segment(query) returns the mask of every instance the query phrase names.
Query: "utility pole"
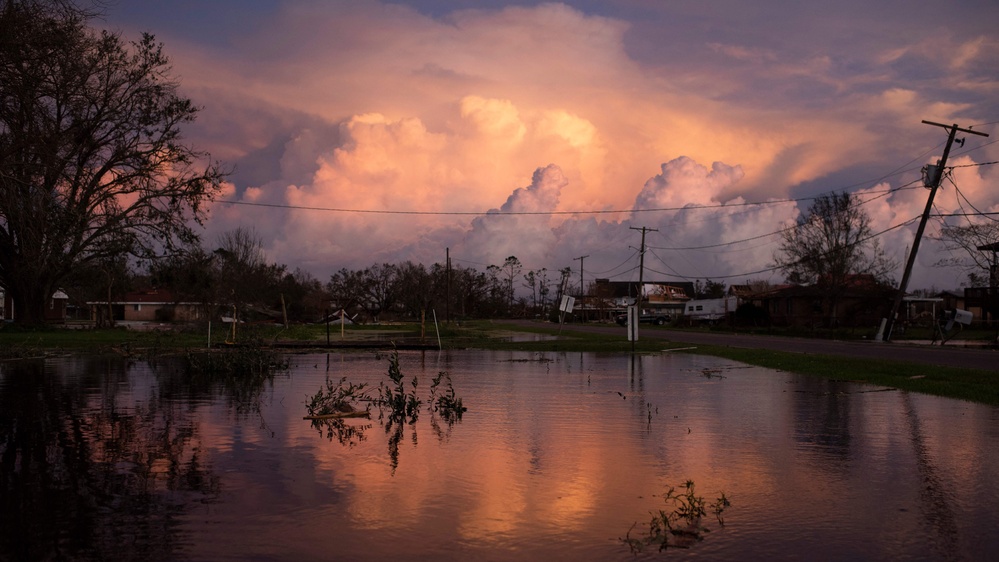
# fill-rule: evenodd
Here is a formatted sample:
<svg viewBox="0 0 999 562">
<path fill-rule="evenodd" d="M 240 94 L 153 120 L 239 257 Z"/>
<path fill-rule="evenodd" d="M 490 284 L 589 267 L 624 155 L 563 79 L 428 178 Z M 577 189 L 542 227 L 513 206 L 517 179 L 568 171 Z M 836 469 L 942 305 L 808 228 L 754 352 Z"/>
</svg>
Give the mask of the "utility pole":
<svg viewBox="0 0 999 562">
<path fill-rule="evenodd" d="M 912 248 L 909 254 L 903 276 L 884 330 L 883 340 L 889 342 L 896 323 L 899 309 L 904 297 L 923 233 L 932 207 L 934 196 L 942 181 L 945 166 L 957 133 L 961 132 L 988 137 L 988 134 L 968 129 L 959 128 L 957 124 L 948 125 L 922 120 L 923 124 L 941 127 L 949 131 L 948 139 L 942 155 L 931 177 L 930 193 L 916 233 Z M 963 139 L 957 142 L 963 146 Z"/>
<path fill-rule="evenodd" d="M 634 304 L 628 307 L 628 338 L 632 345 L 632 352 L 634 352 L 637 339 L 638 339 L 638 326 L 640 322 L 642 296 L 644 284 L 644 270 L 645 238 L 646 232 L 659 230 L 645 227 L 629 227 L 633 230 L 640 230 L 642 234 L 640 252 L 639 281 L 637 295 Z"/>
<path fill-rule="evenodd" d="M 580 297 L 584 296 L 585 292 L 583 281 L 583 266 L 585 258 L 590 256 L 589 255 L 585 255 L 573 259 L 580 261 L 580 290 L 579 295 Z"/>
<path fill-rule="evenodd" d="M 450 325 L 450 312 L 451 290 L 451 262 L 449 252 L 449 247 L 446 247 L 446 261 L 445 265 L 446 281 L 446 292 L 445 307 L 446 305 L 445 318 L 446 324 Z"/>
<path fill-rule="evenodd" d="M 644 282 L 644 266 L 645 242 L 645 236 L 647 231 L 658 232 L 658 229 L 643 227 L 638 228 L 634 227 L 629 228 L 633 230 L 641 230 L 642 234 L 640 253 L 640 262 L 639 281 L 638 294 L 636 300 L 636 304 L 640 305 L 641 301 Z"/>
</svg>

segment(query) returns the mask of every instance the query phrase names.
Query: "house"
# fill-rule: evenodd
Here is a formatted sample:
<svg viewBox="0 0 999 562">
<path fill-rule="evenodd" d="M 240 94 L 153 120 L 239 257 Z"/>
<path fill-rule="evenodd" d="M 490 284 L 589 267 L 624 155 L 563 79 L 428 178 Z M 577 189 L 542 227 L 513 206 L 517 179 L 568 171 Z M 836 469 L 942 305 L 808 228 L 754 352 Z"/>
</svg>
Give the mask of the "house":
<svg viewBox="0 0 999 562">
<path fill-rule="evenodd" d="M 201 303 L 187 302 L 182 302 L 168 289 L 153 288 L 139 291 L 134 291 L 127 293 L 119 300 L 110 302 L 112 315 L 115 321 L 136 322 L 145 322 L 196 321 L 205 317 Z M 108 302 L 88 302 L 92 312 L 92 320 L 96 320 L 100 310 L 106 310 Z"/>
<path fill-rule="evenodd" d="M 607 279 L 596 279 L 591 294 L 580 297 L 576 304 L 576 313 L 582 314 L 586 319 L 613 320 L 615 316 L 624 312 L 629 305 L 634 304 L 639 292 L 639 283 L 631 281 L 626 282 L 611 281 Z M 690 299 L 694 293 L 694 285 L 690 282 L 673 282 L 649 281 L 642 283 L 643 305 L 643 313 L 676 316 L 682 313 L 684 303 Z"/>
<path fill-rule="evenodd" d="M 980 321 L 984 324 L 990 326 L 994 325 L 999 317 L 999 288 L 991 287 L 964 288 L 964 304 L 967 310 L 973 314 L 974 319 Z"/>
<path fill-rule="evenodd" d="M 771 324 L 781 326 L 813 327 L 834 325 L 844 327 L 872 327 L 880 324 L 880 319 L 888 316 L 895 293 L 895 288 L 878 283 L 871 275 L 859 275 L 853 277 L 834 302 L 830 302 L 828 288 L 821 285 L 793 286 L 776 289 L 759 297 L 765 305 Z M 833 306 L 830 311 L 826 306 Z"/>
<path fill-rule="evenodd" d="M 45 321 L 51 323 L 65 323 L 67 318 L 67 306 L 69 299 L 68 295 L 61 290 L 57 290 L 49 300 L 45 312 Z M 11 322 L 16 319 L 16 311 L 13 305 L 12 299 L 8 292 L 0 287 L 0 320 Z"/>
</svg>

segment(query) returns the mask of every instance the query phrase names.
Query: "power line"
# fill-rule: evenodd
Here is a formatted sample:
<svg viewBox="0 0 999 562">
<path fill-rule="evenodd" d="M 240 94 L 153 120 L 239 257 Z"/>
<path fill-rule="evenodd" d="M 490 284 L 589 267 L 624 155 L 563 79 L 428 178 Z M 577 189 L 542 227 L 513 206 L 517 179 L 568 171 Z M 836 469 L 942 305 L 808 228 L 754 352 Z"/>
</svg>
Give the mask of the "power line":
<svg viewBox="0 0 999 562">
<path fill-rule="evenodd" d="M 702 246 L 680 247 L 666 247 L 648 246 L 652 248 L 659 250 L 702 250 L 734 245 L 746 242 L 769 237 L 800 228 L 805 225 L 795 222 L 794 224 L 771 232 L 751 237 L 737 240 Z M 853 207 L 859 207 L 876 200 L 887 196 L 895 192 L 907 189 L 913 189 L 913 185 L 921 181 L 921 179 L 917 179 L 905 185 L 878 192 L 871 192 L 878 194 L 874 197 L 860 201 Z M 664 233 L 660 235 L 666 237 Z"/>
<path fill-rule="evenodd" d="M 961 213 L 940 213 L 932 214 L 929 216 L 938 217 L 972 217 L 977 216 L 988 217 L 999 216 L 999 212 L 990 212 L 970 213 L 965 212 Z"/>
<path fill-rule="evenodd" d="M 765 201 L 733 203 L 721 203 L 705 205 L 654 208 L 578 210 L 558 211 L 502 211 L 496 210 L 484 211 L 430 211 L 375 209 L 361 209 L 311 206 L 227 200 L 215 201 L 220 204 L 282 209 L 345 213 L 425 216 L 538 216 L 589 215 L 666 212 L 675 211 L 687 211 L 726 208 L 751 207 L 810 201 L 820 198 L 823 194 L 815 196 L 796 198 L 773 199 Z M 914 170 L 913 168 L 887 174 L 874 182 L 876 183 L 894 175 Z M 860 185 L 868 185 L 872 182 L 868 181 L 830 191 L 839 191 Z M 888 193 L 894 190 L 890 189 L 883 192 Z"/>
<path fill-rule="evenodd" d="M 762 206 L 780 203 L 804 201 L 815 199 L 814 197 L 796 199 L 774 200 L 761 202 L 727 203 L 689 207 L 671 207 L 640 209 L 586 210 L 556 211 L 518 211 L 508 212 L 492 210 L 484 212 L 476 211 L 421 211 L 361 209 L 322 207 L 224 200 L 216 203 L 232 205 L 299 210 L 345 213 L 402 215 L 435 216 L 517 216 L 583 215 L 662 212 L 733 207 Z"/>
<path fill-rule="evenodd" d="M 629 262 L 637 253 L 637 251 L 633 253 L 621 263 L 614 267 L 608 270 L 599 272 L 589 272 L 593 275 L 605 275 L 615 271 L 619 269 Z M 636 268 L 632 268 L 632 270 L 637 268 L 637 265 Z M 627 271 L 623 273 L 627 273 Z"/>
<path fill-rule="evenodd" d="M 976 167 L 990 165 L 999 164 L 999 161 L 993 161 L 989 162 L 977 163 L 972 164 L 960 165 L 949 166 L 946 168 L 950 169 L 970 167 Z"/>
<path fill-rule="evenodd" d="M 784 268 L 787 266 L 778 266 L 774 265 L 760 270 L 728 275 L 707 275 L 689 276 L 677 273 L 674 275 L 683 279 L 727 279 L 757 275 L 762 273 L 775 272 Z M 917 216 L 856 241 L 846 247 L 857 246 L 894 230 L 907 226 L 920 218 L 918 214 Z M 805 260 L 800 260 L 789 265 L 794 265 Z M 662 275 L 671 275 L 665 273 L 656 271 Z M 655 271 L 650 268 L 650 271 Z"/>
</svg>

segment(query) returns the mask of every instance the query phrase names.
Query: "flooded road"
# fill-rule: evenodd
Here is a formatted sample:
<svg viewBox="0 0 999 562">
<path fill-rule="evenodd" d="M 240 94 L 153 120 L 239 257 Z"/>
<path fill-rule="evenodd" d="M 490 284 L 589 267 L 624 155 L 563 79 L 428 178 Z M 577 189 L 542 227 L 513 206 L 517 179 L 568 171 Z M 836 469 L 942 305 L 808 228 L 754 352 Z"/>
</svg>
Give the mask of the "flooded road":
<svg viewBox="0 0 999 562">
<path fill-rule="evenodd" d="M 303 420 L 306 401 L 330 378 L 377 386 L 386 382 L 387 355 L 357 352 L 289 356 L 290 368 L 270 378 L 236 381 L 190 376 L 177 361 L 129 361 L 81 357 L 0 363 L 0 559 L 213 560 L 627 560 L 666 559 L 982 560 L 999 556 L 999 408 L 845 382 L 820 380 L 703 356 L 474 351 L 400 352 L 405 381 L 425 402 L 418 418 L 396 424 L 373 408 L 371 418 L 324 424 Z M 674 513 L 678 504 L 665 495 L 688 480 L 707 505 L 725 496 L 724 526 L 708 509 L 695 539 L 660 552 L 648 533 L 656 513 Z M 451 424 L 426 408 L 431 378 L 445 370 L 468 411 Z M 634 542 L 649 543 L 633 555 Z"/>
</svg>

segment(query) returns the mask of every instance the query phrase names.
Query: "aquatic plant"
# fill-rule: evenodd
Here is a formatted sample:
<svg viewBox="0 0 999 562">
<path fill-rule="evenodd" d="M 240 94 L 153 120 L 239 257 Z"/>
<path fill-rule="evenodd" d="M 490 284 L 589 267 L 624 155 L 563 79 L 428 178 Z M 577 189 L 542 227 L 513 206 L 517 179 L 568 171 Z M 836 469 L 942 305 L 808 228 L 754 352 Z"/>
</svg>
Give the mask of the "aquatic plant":
<svg viewBox="0 0 999 562">
<path fill-rule="evenodd" d="M 336 382 L 327 377 L 325 381 L 325 388 L 321 388 L 316 394 L 312 396 L 307 404 L 308 418 L 337 417 L 349 417 L 359 415 L 368 415 L 368 407 L 372 399 L 365 390 L 367 383 L 358 384 L 348 383 L 346 377 L 343 377 Z M 364 412 L 360 411 L 359 402 L 366 402 Z"/>
<path fill-rule="evenodd" d="M 365 390 L 366 384 L 355 385 L 347 382 L 346 377 L 334 382 L 327 378 L 325 387 L 312 396 L 306 406 L 309 413 L 305 418 L 310 419 L 321 435 L 325 429 L 328 440 L 337 439 L 340 443 L 350 446 L 365 438 L 364 431 L 372 426 L 348 425 L 343 418 L 368 416 L 372 405 L 378 409 L 378 421 L 388 437 L 388 448 L 392 472 L 398 467 L 399 447 L 405 435 L 405 426 L 410 425 L 412 442 L 417 442 L 415 426 L 424 402 L 417 394 L 419 382 L 416 376 L 407 381 L 402 372 L 397 351 L 393 351 L 388 357 L 389 362 L 387 374 L 391 383 L 380 382 L 376 396 L 370 396 Z M 431 382 L 428 409 L 431 416 L 431 426 L 439 438 L 444 436 L 437 421 L 437 414 L 449 427 L 460 420 L 466 409 L 455 392 L 449 375 L 442 370 Z M 359 401 L 366 403 L 363 412 L 358 406 Z"/>
<path fill-rule="evenodd" d="M 369 417 L 369 407 L 372 399 L 365 390 L 367 383 L 355 384 L 349 383 L 345 376 L 335 382 L 327 376 L 324 387 L 311 397 L 306 405 L 308 414 L 304 419 L 310 419 L 313 427 L 330 441 L 335 439 L 342 445 L 350 447 L 366 439 L 365 432 L 372 424 L 348 424 L 344 418 Z M 363 411 L 360 405 L 365 402 Z"/>
<path fill-rule="evenodd" d="M 694 481 L 688 480 L 682 484 L 682 490 L 678 491 L 675 487 L 669 487 L 663 499 L 667 504 L 667 510 L 661 509 L 649 513 L 653 516 L 649 520 L 648 532 L 637 538 L 632 537 L 631 533 L 638 523 L 632 525 L 625 538 L 619 539 L 629 546 L 634 555 L 640 552 L 647 546 L 658 545 L 659 552 L 670 548 L 688 548 L 693 544 L 704 539 L 704 534 L 711 530 L 702 522 L 709 509 L 715 516 L 720 526 L 724 526 L 723 513 L 731 504 L 723 492 L 713 503 L 709 504 L 694 492 Z"/>
<path fill-rule="evenodd" d="M 444 371 L 440 371 L 437 376 L 433 378 L 430 388 L 430 400 L 432 412 L 438 413 L 445 422 L 449 425 L 461 420 L 463 413 L 468 410 L 463 406 L 461 398 L 456 396 L 449 374 Z"/>
<path fill-rule="evenodd" d="M 287 369 L 290 361 L 280 355 L 269 350 L 258 347 L 240 347 L 229 349 L 195 352 L 190 350 L 186 355 L 188 373 L 197 374 L 224 375 L 243 375 L 247 374 L 264 375 Z"/>
<path fill-rule="evenodd" d="M 197 387 L 217 389 L 228 398 L 230 404 L 238 413 L 260 412 L 259 399 L 264 386 L 272 381 L 275 373 L 288 369 L 289 361 L 281 355 L 265 349 L 247 347 L 241 348 L 196 352 L 190 351 L 185 354 L 185 365 L 188 384 Z"/>
<path fill-rule="evenodd" d="M 413 391 L 408 391 L 399 364 L 398 352 L 394 351 L 389 357 L 388 376 L 392 382 L 391 386 L 383 383 L 379 383 L 379 397 L 374 401 L 379 408 L 384 407 L 389 410 L 389 415 L 394 421 L 407 420 L 410 424 L 415 423 L 419 415 L 419 410 L 423 401 L 417 397 L 416 392 L 418 384 L 418 378 L 414 376 L 410 383 Z"/>
</svg>

